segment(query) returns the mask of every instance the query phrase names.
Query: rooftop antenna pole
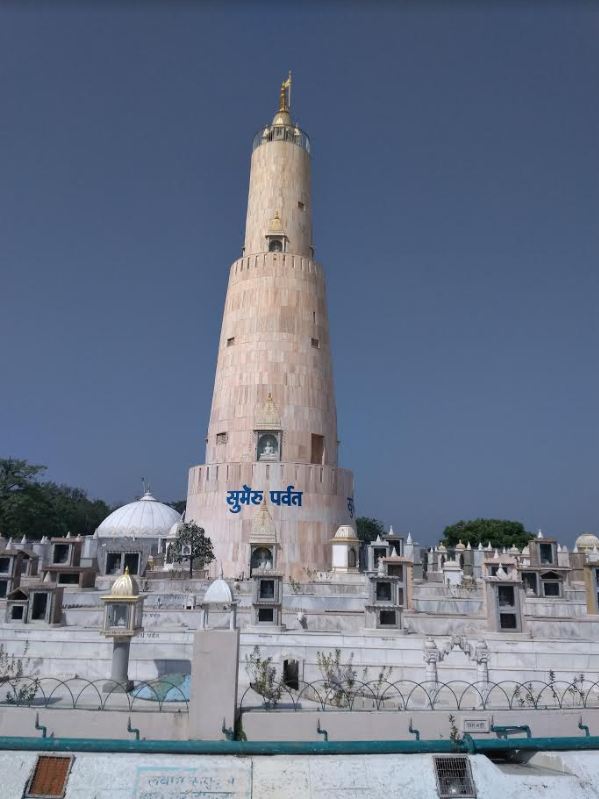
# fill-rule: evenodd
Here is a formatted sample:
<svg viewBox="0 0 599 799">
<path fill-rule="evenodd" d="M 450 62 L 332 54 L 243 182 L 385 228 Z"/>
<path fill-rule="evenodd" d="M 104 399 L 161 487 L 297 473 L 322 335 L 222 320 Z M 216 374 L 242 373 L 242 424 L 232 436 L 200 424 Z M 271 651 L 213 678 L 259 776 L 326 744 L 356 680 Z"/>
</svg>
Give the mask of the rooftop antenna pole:
<svg viewBox="0 0 599 799">
<path fill-rule="evenodd" d="M 147 492 L 145 479 L 144 477 L 141 477 L 142 484 L 144 496 L 146 492 Z"/>
</svg>

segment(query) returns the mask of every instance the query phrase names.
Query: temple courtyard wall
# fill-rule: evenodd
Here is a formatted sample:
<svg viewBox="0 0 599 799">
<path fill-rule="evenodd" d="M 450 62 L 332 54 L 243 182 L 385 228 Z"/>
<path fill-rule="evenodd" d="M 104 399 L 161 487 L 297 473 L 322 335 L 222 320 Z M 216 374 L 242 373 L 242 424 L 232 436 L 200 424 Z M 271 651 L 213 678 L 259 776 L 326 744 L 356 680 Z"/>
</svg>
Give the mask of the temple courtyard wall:
<svg viewBox="0 0 599 799">
<path fill-rule="evenodd" d="M 375 680 L 382 667 L 391 667 L 390 680 L 410 680 L 422 682 L 428 679 L 425 660 L 425 635 L 399 633 L 382 635 L 373 630 L 355 634 L 300 630 L 273 633 L 241 631 L 239 679 L 241 686 L 247 686 L 248 678 L 245 669 L 245 658 L 258 646 L 262 657 L 271 657 L 280 674 L 285 660 L 297 660 L 300 680 L 311 682 L 323 679 L 318 664 L 318 652 L 329 654 L 339 648 L 343 664 L 351 658 L 359 679 Z M 104 679 L 110 675 L 113 642 L 92 629 L 78 627 L 50 628 L 18 628 L 8 625 L 1 625 L 0 636 L 7 653 L 23 659 L 25 673 L 39 677 L 71 677 L 75 675 L 89 680 Z M 484 639 L 488 648 L 488 675 L 491 682 L 509 681 L 546 680 L 551 670 L 558 679 L 569 681 L 581 673 L 588 679 L 599 677 L 599 642 L 584 640 L 533 639 L 519 634 L 487 633 Z M 153 680 L 163 675 L 189 673 L 194 629 L 147 629 L 132 641 L 128 675 L 135 681 Z M 440 683 L 455 680 L 475 682 L 479 679 L 477 664 L 458 648 L 454 649 L 436 665 Z M 448 636 L 437 640 L 439 647 L 450 640 Z M 476 636 L 469 641 L 476 644 Z"/>
</svg>

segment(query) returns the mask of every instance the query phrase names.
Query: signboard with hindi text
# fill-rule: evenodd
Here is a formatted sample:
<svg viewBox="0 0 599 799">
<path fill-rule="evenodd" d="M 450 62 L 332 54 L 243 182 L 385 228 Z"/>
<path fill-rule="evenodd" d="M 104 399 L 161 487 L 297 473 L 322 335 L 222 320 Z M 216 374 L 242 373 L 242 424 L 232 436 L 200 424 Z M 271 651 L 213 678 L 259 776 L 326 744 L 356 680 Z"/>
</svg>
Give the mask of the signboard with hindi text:
<svg viewBox="0 0 599 799">
<path fill-rule="evenodd" d="M 241 490 L 230 490 L 226 492 L 226 503 L 229 507 L 230 513 L 239 513 L 243 505 L 252 506 L 260 505 L 264 499 L 264 491 L 254 489 L 244 484 Z M 302 507 L 303 491 L 296 491 L 294 485 L 288 485 L 286 489 L 268 491 L 271 504 L 279 506 L 291 506 Z"/>
</svg>

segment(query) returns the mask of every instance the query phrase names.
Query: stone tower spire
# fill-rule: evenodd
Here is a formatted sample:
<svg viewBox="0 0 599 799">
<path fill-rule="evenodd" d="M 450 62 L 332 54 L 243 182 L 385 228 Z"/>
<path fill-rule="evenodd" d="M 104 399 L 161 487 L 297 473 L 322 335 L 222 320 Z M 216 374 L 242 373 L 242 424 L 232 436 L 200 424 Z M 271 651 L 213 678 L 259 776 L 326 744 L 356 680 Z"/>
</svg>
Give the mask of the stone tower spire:
<svg viewBox="0 0 599 799">
<path fill-rule="evenodd" d="M 271 125 L 267 125 L 255 136 L 251 165 L 244 251 L 244 255 L 253 255 L 278 244 L 276 237 L 268 238 L 271 227 L 276 218 L 281 229 L 283 250 L 301 256 L 313 257 L 310 150 L 308 137 L 292 120 L 287 95 L 290 85 L 290 77 L 282 86 L 279 107 Z M 275 144 L 275 147 L 263 147 L 266 143 Z M 292 142 L 294 147 L 284 146 Z"/>
<path fill-rule="evenodd" d="M 279 108 L 270 124 L 260 129 L 253 141 L 244 251 L 231 267 L 222 325 L 204 465 L 191 469 L 186 516 L 204 526 L 229 577 L 251 571 L 251 521 L 257 507 L 266 498 L 279 535 L 278 568 L 288 568 L 287 573 L 299 575 L 305 567 L 323 569 L 329 566 L 328 543 L 340 524 L 350 524 L 353 511 L 353 479 L 351 473 L 337 468 L 337 428 L 323 268 L 313 260 L 310 143 L 307 135 L 292 121 L 289 98 L 291 75 L 281 86 Z"/>
</svg>

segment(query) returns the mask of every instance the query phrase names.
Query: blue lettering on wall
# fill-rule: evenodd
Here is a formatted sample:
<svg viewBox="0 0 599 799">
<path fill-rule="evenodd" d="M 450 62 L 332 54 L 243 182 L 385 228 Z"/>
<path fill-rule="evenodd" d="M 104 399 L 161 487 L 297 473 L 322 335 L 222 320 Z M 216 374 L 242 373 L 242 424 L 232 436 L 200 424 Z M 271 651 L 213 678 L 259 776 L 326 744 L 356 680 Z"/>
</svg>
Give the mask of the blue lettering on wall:
<svg viewBox="0 0 599 799">
<path fill-rule="evenodd" d="M 353 519 L 355 510 L 354 501 L 353 495 L 352 497 L 347 497 L 347 507 L 351 518 Z"/>
<path fill-rule="evenodd" d="M 239 513 L 242 505 L 258 505 L 262 503 L 264 495 L 264 490 L 255 490 L 244 484 L 241 490 L 230 490 L 226 492 L 226 502 L 229 507 L 229 511 L 233 513 Z M 268 493 L 272 504 L 280 506 L 292 506 L 301 507 L 302 503 L 303 491 L 296 491 L 294 485 L 288 485 L 286 489 L 280 490 L 272 490 Z"/>
</svg>

